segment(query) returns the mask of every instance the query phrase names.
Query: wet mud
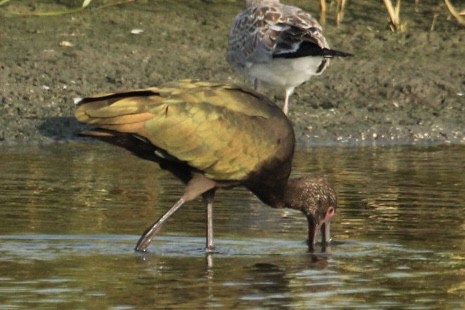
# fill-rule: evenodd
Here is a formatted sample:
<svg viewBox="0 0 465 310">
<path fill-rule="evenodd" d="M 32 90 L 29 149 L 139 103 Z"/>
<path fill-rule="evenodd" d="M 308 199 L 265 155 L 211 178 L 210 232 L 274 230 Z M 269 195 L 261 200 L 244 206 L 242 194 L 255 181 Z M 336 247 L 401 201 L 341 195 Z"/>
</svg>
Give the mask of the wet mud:
<svg viewBox="0 0 465 310">
<path fill-rule="evenodd" d="M 159 85 L 174 80 L 187 78 L 248 84 L 229 67 L 225 59 L 227 35 L 233 16 L 240 10 L 242 1 L 138 1 L 122 5 L 99 8 L 105 1 L 94 1 L 89 8 L 74 14 L 42 17 L 17 15 L 44 9 L 63 8 L 69 1 L 12 1 L 0 8 L 0 143 L 42 143 L 75 139 L 75 133 L 84 127 L 73 119 L 73 98 L 98 93 Z M 445 10 L 432 1 L 420 1 L 418 6 L 404 2 L 402 16 L 407 23 L 407 32 L 394 34 L 386 27 L 387 19 L 383 4 L 358 0 L 350 2 L 341 27 L 335 27 L 333 13 L 329 11 L 324 33 L 333 48 L 353 53 L 354 57 L 334 60 L 322 76 L 315 77 L 297 89 L 290 102 L 290 118 L 294 122 L 298 141 L 301 145 L 342 144 L 358 145 L 365 144 L 465 143 L 465 29 L 449 18 Z M 318 15 L 318 1 L 288 1 Z M 282 102 L 282 92 L 268 93 L 278 104 Z M 434 31 L 430 30 L 435 13 Z"/>
</svg>

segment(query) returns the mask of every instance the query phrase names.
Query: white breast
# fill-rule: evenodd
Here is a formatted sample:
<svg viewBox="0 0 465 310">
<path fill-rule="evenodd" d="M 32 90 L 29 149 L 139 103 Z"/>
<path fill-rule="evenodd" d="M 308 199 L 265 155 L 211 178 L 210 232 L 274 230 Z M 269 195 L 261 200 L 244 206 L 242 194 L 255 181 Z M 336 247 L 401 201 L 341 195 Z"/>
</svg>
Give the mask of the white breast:
<svg viewBox="0 0 465 310">
<path fill-rule="evenodd" d="M 313 75 L 318 75 L 317 70 L 323 59 L 323 57 L 313 57 L 291 58 L 293 59 L 280 58 L 276 58 L 267 63 L 247 63 L 248 71 L 248 75 L 259 80 L 263 83 L 276 86 L 287 87 L 296 87 L 308 80 Z"/>
</svg>

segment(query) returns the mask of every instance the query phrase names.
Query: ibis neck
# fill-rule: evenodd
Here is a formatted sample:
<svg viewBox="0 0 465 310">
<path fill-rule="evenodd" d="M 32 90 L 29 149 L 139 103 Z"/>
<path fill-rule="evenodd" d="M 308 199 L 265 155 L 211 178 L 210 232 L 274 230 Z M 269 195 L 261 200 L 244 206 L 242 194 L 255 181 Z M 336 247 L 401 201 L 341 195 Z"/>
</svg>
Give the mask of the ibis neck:
<svg viewBox="0 0 465 310">
<path fill-rule="evenodd" d="M 280 184 L 273 184 L 273 186 L 263 187 L 265 186 L 255 187 L 247 186 L 262 202 L 274 208 L 285 208 L 284 195 L 284 191 L 287 186 Z"/>
<path fill-rule="evenodd" d="M 290 179 L 283 182 L 277 182 L 266 187 L 261 186 L 256 188 L 250 187 L 249 188 L 261 201 L 274 208 L 288 208 L 303 211 L 304 205 L 302 202 L 302 199 L 298 192 L 297 179 Z"/>
<path fill-rule="evenodd" d="M 299 183 L 300 179 L 288 179 L 290 180 L 281 183 L 267 184 L 270 186 L 264 187 L 263 185 L 257 188 L 250 188 L 253 193 L 262 201 L 271 207 L 279 209 L 283 208 L 287 208 L 297 210 L 304 211 L 306 206 L 306 202 L 302 194 L 301 188 L 299 188 Z"/>
<path fill-rule="evenodd" d="M 288 182 L 291 169 L 291 160 L 283 159 L 285 160 L 277 160 L 262 169 L 258 170 L 250 175 L 244 185 L 260 199 L 264 203 L 274 208 L 285 208 L 285 202 L 284 200 L 286 188 L 288 187 Z"/>
<path fill-rule="evenodd" d="M 300 192 L 298 184 L 299 184 L 300 179 L 289 179 L 283 192 L 283 203 L 285 208 L 289 208 L 291 209 L 303 211 L 304 207 L 303 202 L 301 198 Z"/>
</svg>

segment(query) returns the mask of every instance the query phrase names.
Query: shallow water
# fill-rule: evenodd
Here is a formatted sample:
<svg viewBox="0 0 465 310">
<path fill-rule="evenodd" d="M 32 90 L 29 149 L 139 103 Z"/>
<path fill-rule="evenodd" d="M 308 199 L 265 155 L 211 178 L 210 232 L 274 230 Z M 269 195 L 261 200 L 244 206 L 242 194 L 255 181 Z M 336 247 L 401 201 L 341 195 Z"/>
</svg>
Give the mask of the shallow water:
<svg viewBox="0 0 465 310">
<path fill-rule="evenodd" d="M 0 308 L 108 308 L 115 309 L 187 307 L 192 308 L 350 308 L 457 309 L 465 306 L 465 175 L 464 146 L 407 147 L 319 148 L 296 153 L 295 175 L 311 173 L 325 175 L 334 183 L 339 196 L 340 206 L 332 223 L 333 245 L 328 253 L 307 254 L 305 245 L 306 227 L 305 218 L 296 212 L 270 209 L 243 189 L 218 192 L 215 208 L 215 231 L 217 254 L 204 255 L 204 210 L 200 202 L 190 203 L 177 213 L 151 245 L 149 254 L 135 254 L 133 248 L 143 230 L 176 200 L 182 189 L 178 181 L 152 163 L 139 160 L 121 149 L 101 144 L 73 144 L 0 147 Z"/>
</svg>

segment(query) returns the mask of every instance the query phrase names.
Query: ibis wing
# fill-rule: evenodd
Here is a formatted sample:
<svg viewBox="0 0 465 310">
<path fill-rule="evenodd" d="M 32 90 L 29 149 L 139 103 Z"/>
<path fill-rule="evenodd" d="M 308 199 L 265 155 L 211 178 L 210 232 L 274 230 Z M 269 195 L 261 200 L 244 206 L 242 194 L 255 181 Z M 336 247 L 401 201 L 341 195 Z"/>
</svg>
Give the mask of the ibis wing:
<svg viewBox="0 0 465 310">
<path fill-rule="evenodd" d="M 81 121 L 93 124 L 101 128 L 130 133 L 143 137 L 175 158 L 188 164 L 192 167 L 204 172 L 207 177 L 219 180 L 240 180 L 276 154 L 284 141 L 289 141 L 288 136 L 293 134 L 292 129 L 287 120 L 275 105 L 259 95 L 239 88 L 227 85 L 184 82 L 171 87 L 151 89 L 84 99 L 76 111 L 76 117 Z"/>
</svg>

